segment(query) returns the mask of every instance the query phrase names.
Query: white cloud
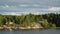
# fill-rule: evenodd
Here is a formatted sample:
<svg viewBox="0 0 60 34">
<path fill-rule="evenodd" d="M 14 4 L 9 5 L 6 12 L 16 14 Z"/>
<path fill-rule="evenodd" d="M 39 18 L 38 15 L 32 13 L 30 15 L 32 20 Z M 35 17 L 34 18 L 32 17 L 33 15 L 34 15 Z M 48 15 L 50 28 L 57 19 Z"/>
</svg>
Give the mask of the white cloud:
<svg viewBox="0 0 60 34">
<path fill-rule="evenodd" d="M 60 7 L 55 7 L 43 8 L 20 8 L 17 6 L 13 6 L 5 5 L 6 6 L 2 6 L 7 8 L 5 10 L 9 11 L 4 13 L 4 14 L 9 15 L 16 15 L 27 14 L 32 13 L 37 15 L 40 14 L 51 13 L 55 13 L 55 11 L 58 12 L 56 11 L 60 11 Z M 40 5 L 35 5 L 38 6 Z M 22 5 L 21 4 L 21 6 L 22 6 Z M 47 11 L 47 12 L 46 13 L 46 11 Z"/>
<path fill-rule="evenodd" d="M 60 7 L 52 7 L 47 9 L 50 11 L 60 11 Z"/>
<path fill-rule="evenodd" d="M 2 6 L 4 5 L 0 6 L 2 8 L 9 8 L 11 6 L 7 5 Z"/>
<path fill-rule="evenodd" d="M 10 6 L 6 5 L 4 6 L 8 8 Z"/>
<path fill-rule="evenodd" d="M 18 6 L 23 7 L 40 7 L 40 5 L 38 4 L 21 4 Z"/>
<path fill-rule="evenodd" d="M 16 15 L 16 13 L 12 12 L 11 15 Z"/>
<path fill-rule="evenodd" d="M 14 12 L 6 12 L 3 14 L 8 15 L 18 15 Z"/>
<path fill-rule="evenodd" d="M 18 6 L 22 7 L 26 7 L 30 5 L 22 4 L 21 4 Z"/>
<path fill-rule="evenodd" d="M 38 4 L 33 4 L 32 6 L 37 7 L 41 6 Z"/>
</svg>

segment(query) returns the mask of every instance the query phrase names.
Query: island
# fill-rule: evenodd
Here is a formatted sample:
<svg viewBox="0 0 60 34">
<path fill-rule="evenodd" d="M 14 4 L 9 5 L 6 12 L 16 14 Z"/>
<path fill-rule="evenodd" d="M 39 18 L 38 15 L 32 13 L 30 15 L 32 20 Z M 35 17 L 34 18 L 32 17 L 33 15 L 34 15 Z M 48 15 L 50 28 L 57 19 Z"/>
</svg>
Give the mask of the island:
<svg viewBox="0 0 60 34">
<path fill-rule="evenodd" d="M 60 27 L 60 20 L 59 22 L 60 18 L 60 14 L 51 13 L 49 14 L 45 14 L 39 15 L 31 14 L 32 13 L 25 15 L 21 14 L 23 15 L 4 15 L 0 14 L 0 30 L 6 29 L 9 30 L 13 30 L 20 29 L 18 30 L 23 29 L 35 29 L 48 28 L 53 28 Z"/>
</svg>

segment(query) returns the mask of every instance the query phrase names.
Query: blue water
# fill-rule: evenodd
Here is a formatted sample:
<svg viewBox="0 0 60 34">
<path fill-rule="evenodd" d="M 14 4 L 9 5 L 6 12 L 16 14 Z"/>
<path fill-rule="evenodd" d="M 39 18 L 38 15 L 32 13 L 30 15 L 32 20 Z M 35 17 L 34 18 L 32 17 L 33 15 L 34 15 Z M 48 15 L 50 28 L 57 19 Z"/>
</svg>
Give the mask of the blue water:
<svg viewBox="0 0 60 34">
<path fill-rule="evenodd" d="M 60 34 L 60 29 L 45 29 L 39 30 L 41 29 L 36 29 L 34 30 L 10 30 L 12 31 L 8 30 L 0 30 L 0 34 Z"/>
</svg>

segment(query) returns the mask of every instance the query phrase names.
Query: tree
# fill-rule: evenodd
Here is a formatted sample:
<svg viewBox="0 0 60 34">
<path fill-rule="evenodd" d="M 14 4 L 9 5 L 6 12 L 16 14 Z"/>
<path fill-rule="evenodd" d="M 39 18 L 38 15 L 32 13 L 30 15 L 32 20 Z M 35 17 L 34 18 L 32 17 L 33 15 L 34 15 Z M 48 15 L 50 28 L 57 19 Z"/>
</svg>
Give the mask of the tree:
<svg viewBox="0 0 60 34">
<path fill-rule="evenodd" d="M 0 26 L 5 24 L 6 22 L 6 21 L 5 17 L 1 16 L 0 17 Z"/>
<path fill-rule="evenodd" d="M 45 18 L 44 22 L 44 26 L 45 28 L 49 28 L 49 24 L 47 20 Z"/>
<path fill-rule="evenodd" d="M 56 27 L 56 25 L 54 24 L 52 24 L 52 28 L 55 29 Z"/>
</svg>

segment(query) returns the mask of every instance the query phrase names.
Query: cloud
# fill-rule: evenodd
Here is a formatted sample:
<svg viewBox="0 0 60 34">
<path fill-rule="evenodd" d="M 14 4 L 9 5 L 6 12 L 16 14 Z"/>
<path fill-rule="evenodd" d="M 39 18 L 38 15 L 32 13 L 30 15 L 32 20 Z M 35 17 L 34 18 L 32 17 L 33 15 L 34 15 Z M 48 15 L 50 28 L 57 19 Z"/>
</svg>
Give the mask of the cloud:
<svg viewBox="0 0 60 34">
<path fill-rule="evenodd" d="M 60 7 L 51 7 L 47 9 L 50 11 L 60 11 Z"/>
<path fill-rule="evenodd" d="M 8 8 L 10 6 L 6 5 L 4 6 Z"/>
<path fill-rule="evenodd" d="M 17 14 L 13 12 L 11 13 L 5 13 L 8 15 L 17 15 Z"/>
<path fill-rule="evenodd" d="M 60 0 L 0 0 L 0 13 L 10 15 L 16 15 L 27 14 L 31 13 L 35 14 L 39 14 L 52 13 L 53 12 L 54 13 L 58 11 L 59 13 L 60 9 Z"/>
<path fill-rule="evenodd" d="M 26 5 L 28 4 L 21 4 L 17 6 L 11 5 L 12 6 L 5 4 L 4 6 L 0 6 L 1 7 L 0 10 L 1 8 L 0 12 L 2 10 L 6 10 L 2 12 L 5 12 L 1 14 L 12 15 L 16 15 L 27 14 L 31 13 L 36 14 L 41 14 L 52 13 L 56 13 L 53 11 L 57 11 L 55 12 L 60 11 L 60 7 L 54 7 L 42 8 L 35 8 L 33 7 L 37 7 L 41 6 L 37 4 L 29 5 L 31 4 Z M 28 8 L 26 7 L 31 7 L 30 6 L 34 8 Z M 25 7 L 25 8 L 24 9 L 24 7 Z"/>
<path fill-rule="evenodd" d="M 0 7 L 5 8 L 9 8 L 9 6 L 7 5 L 3 5 L 5 6 L 0 6 Z"/>
<path fill-rule="evenodd" d="M 31 7 L 29 8 L 34 7 L 40 7 L 40 5 L 38 4 L 21 4 L 18 6 L 23 7 Z"/>
<path fill-rule="evenodd" d="M 4 12 L 3 15 L 22 15 L 20 13 L 14 12 Z"/>
<path fill-rule="evenodd" d="M 4 12 L 3 15 L 16 15 L 16 13 L 14 12 Z"/>
<path fill-rule="evenodd" d="M 3 15 L 23 15 L 21 14 L 25 15 L 31 13 L 29 12 L 4 12 Z"/>
<path fill-rule="evenodd" d="M 24 4 L 20 4 L 19 7 L 28 7 L 29 5 Z"/>
</svg>

